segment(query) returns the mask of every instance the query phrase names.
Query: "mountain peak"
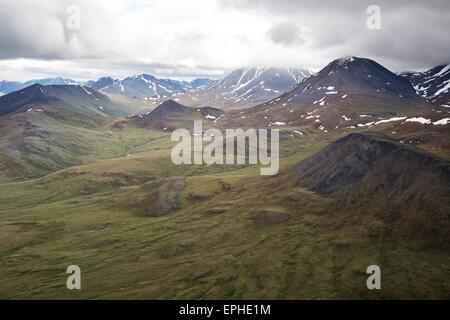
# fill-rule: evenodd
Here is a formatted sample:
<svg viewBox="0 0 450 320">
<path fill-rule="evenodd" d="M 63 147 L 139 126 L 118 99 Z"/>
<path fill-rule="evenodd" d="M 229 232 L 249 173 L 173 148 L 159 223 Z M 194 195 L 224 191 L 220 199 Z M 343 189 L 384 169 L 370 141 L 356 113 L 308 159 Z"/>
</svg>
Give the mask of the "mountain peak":
<svg viewBox="0 0 450 320">
<path fill-rule="evenodd" d="M 362 59 L 354 56 L 344 56 L 342 57 L 337 59 L 340 64 L 344 64 L 352 62 L 356 61 L 354 60 L 356 59 Z"/>
<path fill-rule="evenodd" d="M 105 77 L 101 77 L 97 80 L 101 81 L 99 80 L 113 80 L 113 78 L 109 76 L 103 76 Z"/>
<path fill-rule="evenodd" d="M 43 87 L 45 86 L 39 83 L 35 83 L 31 85 L 27 88 L 36 88 Z"/>
<path fill-rule="evenodd" d="M 124 81 L 129 80 L 154 80 L 158 79 L 154 76 L 149 74 L 136 74 L 138 75 L 133 75 L 128 77 L 124 79 Z"/>
<path fill-rule="evenodd" d="M 153 79 L 157 79 L 156 77 L 150 74 L 143 74 L 139 76 L 141 77 L 140 78 L 148 79 L 152 79 L 153 81 Z"/>
<path fill-rule="evenodd" d="M 190 108 L 179 103 L 178 103 L 170 98 L 162 103 L 151 112 L 151 115 L 156 116 L 166 115 L 168 113 L 184 113 L 189 111 L 189 113 L 191 108 Z"/>
<path fill-rule="evenodd" d="M 348 56 L 334 60 L 317 73 L 301 82 L 296 88 L 280 99 L 280 103 L 287 103 L 296 101 L 302 104 L 317 104 L 321 106 L 344 99 L 348 96 L 385 97 L 389 96 L 398 100 L 405 98 L 418 99 L 418 98 L 411 84 L 403 78 L 395 74 L 373 60 L 352 56 Z"/>
<path fill-rule="evenodd" d="M 168 99 L 166 100 L 159 105 L 162 106 L 166 106 L 168 107 L 176 105 L 182 106 L 181 104 L 172 99 Z"/>
<path fill-rule="evenodd" d="M 324 69 L 328 67 L 332 68 L 336 70 L 354 68 L 363 68 L 364 66 L 367 68 L 370 66 L 380 68 L 387 70 L 387 69 L 371 59 L 353 56 L 346 56 L 334 60 L 329 63 Z"/>
</svg>

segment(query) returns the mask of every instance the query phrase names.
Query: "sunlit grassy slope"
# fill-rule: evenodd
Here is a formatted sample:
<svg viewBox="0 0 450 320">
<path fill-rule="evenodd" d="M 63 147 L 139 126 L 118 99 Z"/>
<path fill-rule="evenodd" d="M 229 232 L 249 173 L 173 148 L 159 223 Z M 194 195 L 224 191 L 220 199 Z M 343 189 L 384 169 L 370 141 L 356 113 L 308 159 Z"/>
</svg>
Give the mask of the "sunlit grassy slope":
<svg viewBox="0 0 450 320">
<path fill-rule="evenodd" d="M 34 179 L 16 182 L 6 181 L 0 185 L 0 298 L 103 299 L 123 298 L 130 299 L 246 299 L 403 298 L 450 298 L 450 255 L 447 250 L 421 247 L 388 233 L 375 221 L 360 212 L 335 212 L 330 205 L 330 200 L 298 187 L 291 186 L 279 176 L 260 177 L 258 167 L 220 166 L 175 166 L 170 160 L 169 134 L 134 128 L 126 131 L 113 130 L 107 139 L 117 146 L 116 153 L 108 159 L 98 160 L 65 169 Z M 300 136 L 282 135 L 282 171 L 317 151 L 342 134 Z M 177 197 L 175 209 L 160 217 L 145 216 L 155 196 L 155 183 L 172 176 L 182 177 L 186 186 Z M 382 270 L 382 291 L 369 291 L 366 287 L 366 267 L 373 264 L 380 265 Z M 80 265 L 82 272 L 82 290 L 66 290 L 66 267 L 73 264 Z"/>
</svg>

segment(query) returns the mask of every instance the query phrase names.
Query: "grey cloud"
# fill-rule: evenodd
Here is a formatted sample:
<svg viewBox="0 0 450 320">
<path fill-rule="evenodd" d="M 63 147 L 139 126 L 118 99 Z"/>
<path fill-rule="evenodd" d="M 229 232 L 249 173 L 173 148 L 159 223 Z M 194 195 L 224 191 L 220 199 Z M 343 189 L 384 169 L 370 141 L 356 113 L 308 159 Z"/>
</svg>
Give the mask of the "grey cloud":
<svg viewBox="0 0 450 320">
<path fill-rule="evenodd" d="M 281 44 L 287 46 L 291 46 L 304 44 L 305 42 L 301 35 L 301 31 L 299 27 L 295 24 L 291 22 L 283 22 L 285 23 L 280 23 L 273 26 L 268 32 L 268 36 L 273 42 Z"/>
<path fill-rule="evenodd" d="M 330 60 L 341 55 L 349 54 L 366 56 L 387 64 L 393 69 L 406 68 L 410 69 L 431 67 L 438 64 L 450 62 L 450 42 L 447 37 L 450 29 L 450 1 L 446 0 L 423 1 L 415 0 L 399 0 L 395 1 L 387 0 L 281 0 L 274 1 L 268 0 L 220 0 L 223 6 L 249 12 L 256 12 L 273 15 L 277 17 L 301 22 L 301 25 L 311 29 L 311 37 L 307 39 L 313 49 L 322 50 Z M 366 29 L 367 7 L 372 4 L 378 5 L 381 9 L 382 30 L 370 30 Z"/>
<path fill-rule="evenodd" d="M 34 58 L 50 60 L 57 59 L 68 59 L 84 57 L 100 57 L 107 53 L 102 47 L 111 37 L 102 37 L 102 32 L 96 25 L 108 26 L 105 31 L 115 26 L 113 22 L 105 20 L 105 16 L 99 14 L 96 5 L 86 0 L 61 1 L 53 0 L 40 1 L 24 0 L 16 1 L 0 0 L 0 59 L 29 58 Z M 66 25 L 69 14 L 67 10 L 70 5 L 77 5 L 81 10 L 82 27 L 78 30 L 69 30 Z"/>
<path fill-rule="evenodd" d="M 443 19 L 441 18 L 446 14 L 441 14 L 430 8 L 426 9 L 417 7 L 414 7 L 406 11 L 398 11 L 386 12 L 382 17 L 382 29 L 378 31 L 372 31 L 365 29 L 351 43 L 363 53 L 370 56 L 378 57 L 383 61 L 390 61 L 394 69 L 400 70 L 403 68 L 423 68 L 432 67 L 438 64 L 450 62 L 450 42 L 448 39 L 448 30 L 450 30 L 450 15 Z"/>
<path fill-rule="evenodd" d="M 213 76 L 242 62 L 276 66 L 289 64 L 318 69 L 334 58 L 344 55 L 354 55 L 372 58 L 394 70 L 425 68 L 450 61 L 450 42 L 447 34 L 450 29 L 450 0 L 423 1 L 415 0 L 276 0 L 217 0 L 231 19 L 225 23 L 204 25 L 200 23 L 194 29 L 184 28 L 182 12 L 177 25 L 165 36 L 165 19 L 153 29 L 163 34 L 161 38 L 146 39 L 146 33 L 138 33 L 148 25 L 136 25 L 136 34 L 129 30 L 120 30 L 120 14 L 113 15 L 90 0 L 14 0 L 0 0 L 0 60 L 28 58 L 34 63 L 38 60 L 57 60 L 72 63 L 72 68 L 64 71 L 77 75 L 74 65 L 79 66 L 79 77 L 96 75 L 100 72 L 121 75 L 146 72 L 168 77 Z M 233 14 L 245 13 L 262 27 L 257 35 L 240 29 L 228 38 L 214 33 L 213 28 L 233 30 Z M 75 32 L 66 29 L 67 9 L 68 4 L 78 4 L 82 10 L 82 29 Z M 373 31 L 366 28 L 367 9 L 368 4 L 375 4 L 381 7 L 382 29 Z M 131 4 L 123 14 L 129 16 L 141 7 Z M 172 12 L 161 12 L 162 17 L 172 17 Z M 59 64 L 55 64 L 55 70 L 47 71 L 57 73 Z M 259 49 L 270 53 L 262 56 Z M 39 72 L 29 68 L 29 72 Z"/>
<path fill-rule="evenodd" d="M 30 2 L 26 2 L 22 8 L 13 2 L 0 1 L 0 45 L 2 49 L 0 51 L 0 58 L 32 57 L 56 57 L 58 52 L 65 43 L 65 36 L 62 24 L 54 15 L 50 15 L 44 9 Z M 42 37 L 35 33 L 38 29 Z M 46 37 L 45 34 L 51 34 L 53 37 Z"/>
<path fill-rule="evenodd" d="M 279 0 L 275 1 L 271 0 L 220 0 L 221 5 L 228 7 L 232 7 L 244 9 L 255 9 L 259 8 L 263 9 L 267 9 L 273 12 L 285 12 L 297 13 L 303 10 L 309 10 L 314 9 L 318 15 L 322 11 L 328 11 L 355 12 L 355 11 L 373 4 L 382 7 L 392 9 L 397 9 L 401 8 L 405 9 L 414 8 L 432 8 L 437 11 L 443 12 L 443 10 L 448 10 L 450 6 L 448 0 L 432 0 L 428 1 L 418 0 L 398 0 L 394 1 L 390 0 L 312 0 Z"/>
</svg>

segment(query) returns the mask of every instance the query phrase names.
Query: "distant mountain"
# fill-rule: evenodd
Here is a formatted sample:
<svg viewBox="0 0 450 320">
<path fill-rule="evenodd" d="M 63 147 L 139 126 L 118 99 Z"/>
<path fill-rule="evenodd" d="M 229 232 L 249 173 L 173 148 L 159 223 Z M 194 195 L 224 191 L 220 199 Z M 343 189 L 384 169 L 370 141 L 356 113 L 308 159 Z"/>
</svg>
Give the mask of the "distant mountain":
<svg viewBox="0 0 450 320">
<path fill-rule="evenodd" d="M 95 89 L 112 94 L 121 94 L 136 99 L 161 101 L 180 93 L 200 88 L 206 86 L 214 80 L 203 78 L 195 79 L 190 82 L 167 79 L 161 79 L 149 74 L 141 74 L 128 77 L 122 80 L 113 79 L 109 77 L 103 77 L 96 81 L 89 82 L 87 85 Z"/>
<path fill-rule="evenodd" d="M 438 106 L 450 108 L 450 63 L 445 65 L 441 65 L 424 72 L 405 72 L 400 75 L 404 77 L 412 83 L 417 93 L 429 101 Z"/>
<path fill-rule="evenodd" d="M 354 127 L 360 124 L 393 118 L 400 115 L 405 116 L 414 116 L 427 109 L 425 100 L 417 95 L 411 84 L 406 79 L 395 74 L 374 61 L 369 59 L 353 57 L 344 57 L 333 61 L 317 73 L 304 79 L 293 89 L 267 102 L 243 111 L 241 117 L 248 123 L 254 123 L 267 126 L 276 125 L 311 125 L 320 130 L 327 131 L 341 128 Z"/>
<path fill-rule="evenodd" d="M 85 84 L 88 86 L 96 90 L 101 90 L 107 88 L 107 87 L 112 85 L 118 81 L 110 77 L 102 77 L 95 81 L 89 81 Z"/>
<path fill-rule="evenodd" d="M 182 92 L 186 90 L 186 87 L 180 81 L 165 79 L 159 79 L 151 75 L 145 74 L 128 77 L 122 80 L 116 80 L 105 87 L 101 88 L 101 90 L 107 93 L 125 95 L 131 98 L 142 99 L 157 99 L 169 97 L 176 93 Z"/>
<path fill-rule="evenodd" d="M 385 224 L 385 228 L 394 233 L 412 239 L 421 239 L 429 243 L 450 244 L 448 231 L 450 227 L 450 219 L 448 213 L 450 209 L 450 162 L 414 147 L 405 145 L 376 134 L 359 134 L 353 133 L 332 143 L 320 151 L 296 165 L 287 175 L 296 179 L 298 185 L 305 187 L 321 195 L 335 199 L 335 212 L 359 209 L 361 216 L 369 213 L 380 222 Z"/>
<path fill-rule="evenodd" d="M 176 96 L 180 102 L 190 106 L 206 106 L 208 105 L 223 108 L 231 108 L 251 106 L 267 101 L 279 95 L 295 86 L 303 79 L 312 73 L 308 70 L 296 68 L 278 68 L 269 67 L 265 68 L 241 68 L 233 71 L 223 78 L 197 90 Z"/>
<path fill-rule="evenodd" d="M 8 93 L 22 89 L 24 86 L 24 84 L 20 82 L 12 81 L 0 81 L 0 93 L 6 94 Z"/>
<path fill-rule="evenodd" d="M 198 78 L 189 82 L 189 87 L 190 85 L 191 90 L 199 89 L 203 87 L 207 86 L 215 82 L 214 80 L 207 78 Z"/>
<path fill-rule="evenodd" d="M 34 79 L 25 82 L 7 81 L 0 81 L 0 92 L 6 94 L 22 89 L 35 84 L 48 85 L 76 85 L 81 83 L 70 79 L 59 77 L 55 78 Z"/>
<path fill-rule="evenodd" d="M 107 115 L 112 116 L 128 115 L 130 111 L 125 109 L 120 105 L 112 101 L 106 96 L 91 88 L 81 85 L 50 85 L 46 86 L 38 84 L 34 84 L 21 90 L 0 97 L 0 117 L 15 112 L 22 112 L 26 111 L 30 108 L 38 108 L 42 110 L 51 109 L 56 109 L 82 113 L 94 114 L 103 116 Z"/>
<path fill-rule="evenodd" d="M 395 98 L 397 101 L 399 98 L 416 99 L 416 94 L 410 83 L 372 60 L 364 58 L 352 57 L 344 57 L 333 61 L 316 74 L 303 81 L 293 90 L 284 96 L 280 101 L 289 100 L 290 103 L 300 103 L 306 105 L 313 103 L 320 105 L 325 105 L 336 100 L 344 99 L 350 96 L 367 96 Z"/>
<path fill-rule="evenodd" d="M 35 79 L 24 82 L 24 87 L 26 87 L 30 86 L 34 84 L 47 85 L 75 85 L 80 84 L 80 83 L 71 79 L 59 77 L 54 78 Z"/>
<path fill-rule="evenodd" d="M 189 81 L 182 81 L 167 79 L 160 79 L 148 74 L 130 76 L 122 80 L 114 79 L 110 77 L 103 77 L 96 80 L 87 81 L 83 83 L 66 78 L 59 77 L 53 78 L 35 79 L 24 82 L 6 81 L 0 81 L 0 94 L 7 94 L 27 87 L 35 84 L 46 85 L 83 85 L 106 93 L 123 95 L 130 98 L 154 101 L 158 104 L 168 98 L 180 93 L 199 89 L 207 86 L 215 81 L 207 78 L 200 78 Z"/>
<path fill-rule="evenodd" d="M 206 125 L 211 122 L 213 123 L 223 114 L 222 110 L 210 107 L 197 108 L 193 108 L 182 105 L 172 100 L 167 100 L 150 112 L 145 114 L 139 114 L 130 118 L 137 126 L 155 129 L 158 130 L 166 130 L 170 131 L 179 128 L 192 128 L 194 120 L 203 120 Z"/>
<path fill-rule="evenodd" d="M 0 169 L 12 177 L 32 177 L 57 170 L 72 165 L 79 164 L 86 160 L 100 157 L 112 157 L 125 154 L 125 147 L 103 129 L 110 123 L 111 116 L 123 116 L 137 111 L 115 102 L 105 95 L 91 88 L 80 85 L 50 85 L 46 86 L 35 84 L 25 88 L 0 97 L 0 163 Z"/>
</svg>

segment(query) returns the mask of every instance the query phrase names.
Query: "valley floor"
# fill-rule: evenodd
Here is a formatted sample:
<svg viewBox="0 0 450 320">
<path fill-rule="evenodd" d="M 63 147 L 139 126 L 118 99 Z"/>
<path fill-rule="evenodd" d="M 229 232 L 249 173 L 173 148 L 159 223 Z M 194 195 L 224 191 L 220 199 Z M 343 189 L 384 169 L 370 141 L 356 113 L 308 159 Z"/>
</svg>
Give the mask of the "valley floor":
<svg viewBox="0 0 450 320">
<path fill-rule="evenodd" d="M 143 148 L 123 157 L 96 161 L 56 172 L 37 179 L 0 184 L 0 299 L 7 299 L 246 299 L 433 298 L 450 298 L 450 251 L 439 248 L 425 247 L 406 239 L 399 239 L 362 212 L 333 212 L 328 199 L 298 187 L 291 187 L 279 177 L 260 177 L 258 167 L 174 166 L 170 160 L 170 150 L 161 146 L 152 150 Z M 282 141 L 282 170 L 312 154 L 337 137 L 326 138 L 293 137 Z M 159 190 L 154 189 L 164 184 L 172 176 L 179 176 L 185 186 L 176 199 L 175 209 L 162 216 L 145 216 Z M 382 269 L 382 290 L 369 291 L 366 286 L 366 267 L 376 264 Z M 82 277 L 82 289 L 70 291 L 66 287 L 68 265 L 80 265 Z"/>
</svg>

